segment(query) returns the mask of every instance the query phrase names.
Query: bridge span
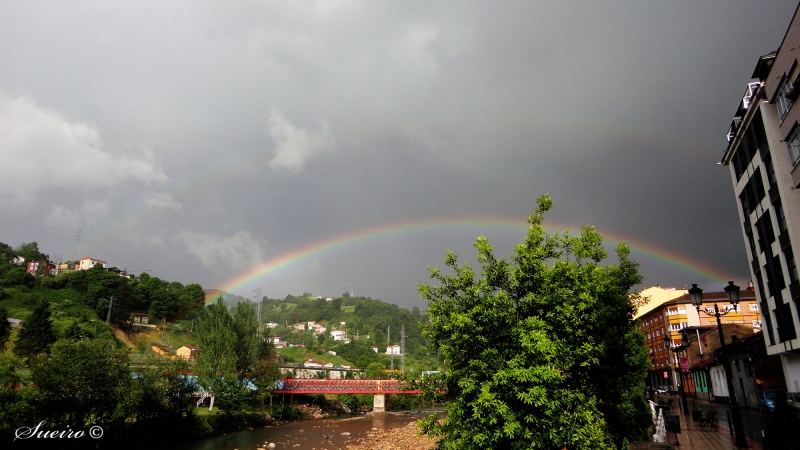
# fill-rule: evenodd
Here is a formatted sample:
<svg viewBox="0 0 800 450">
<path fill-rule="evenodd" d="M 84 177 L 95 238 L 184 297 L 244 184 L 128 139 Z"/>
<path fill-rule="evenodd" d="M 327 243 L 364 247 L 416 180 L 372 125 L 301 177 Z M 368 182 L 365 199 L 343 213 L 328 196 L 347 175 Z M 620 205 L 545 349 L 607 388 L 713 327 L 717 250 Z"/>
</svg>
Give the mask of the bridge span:
<svg viewBox="0 0 800 450">
<path fill-rule="evenodd" d="M 330 379 L 283 379 L 278 381 L 276 388 L 272 393 L 281 394 L 374 394 L 373 411 L 378 412 L 385 411 L 385 394 L 420 394 L 424 391 L 418 390 L 405 389 L 405 384 L 394 379 L 378 380 L 352 380 Z"/>
</svg>

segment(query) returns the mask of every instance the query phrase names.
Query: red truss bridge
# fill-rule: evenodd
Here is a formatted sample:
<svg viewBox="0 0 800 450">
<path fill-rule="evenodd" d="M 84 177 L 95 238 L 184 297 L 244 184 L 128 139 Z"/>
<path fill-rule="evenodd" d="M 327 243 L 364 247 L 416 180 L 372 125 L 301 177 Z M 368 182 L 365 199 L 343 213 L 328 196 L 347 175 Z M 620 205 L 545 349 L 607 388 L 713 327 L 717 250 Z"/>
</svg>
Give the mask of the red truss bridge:
<svg viewBox="0 0 800 450">
<path fill-rule="evenodd" d="M 406 384 L 393 379 L 381 380 L 359 380 L 337 379 L 283 379 L 278 381 L 274 393 L 295 394 L 400 394 L 421 394 L 423 390 L 415 390 L 405 389 Z"/>
</svg>

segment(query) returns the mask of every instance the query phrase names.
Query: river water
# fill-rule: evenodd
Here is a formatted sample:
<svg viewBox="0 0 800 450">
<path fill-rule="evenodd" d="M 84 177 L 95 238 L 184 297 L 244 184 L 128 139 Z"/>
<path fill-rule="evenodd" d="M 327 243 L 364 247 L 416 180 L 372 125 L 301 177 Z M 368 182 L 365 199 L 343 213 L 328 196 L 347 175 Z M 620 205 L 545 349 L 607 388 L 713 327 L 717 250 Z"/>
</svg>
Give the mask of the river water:
<svg viewBox="0 0 800 450">
<path fill-rule="evenodd" d="M 400 411 L 353 416 L 340 416 L 322 419 L 309 419 L 278 425 L 233 432 L 196 441 L 184 446 L 176 446 L 180 450 L 252 450 L 265 447 L 270 443 L 274 443 L 277 450 L 284 449 L 302 450 L 307 449 L 343 449 L 349 444 L 356 444 L 375 430 L 386 430 L 407 425 L 434 411 Z"/>
</svg>

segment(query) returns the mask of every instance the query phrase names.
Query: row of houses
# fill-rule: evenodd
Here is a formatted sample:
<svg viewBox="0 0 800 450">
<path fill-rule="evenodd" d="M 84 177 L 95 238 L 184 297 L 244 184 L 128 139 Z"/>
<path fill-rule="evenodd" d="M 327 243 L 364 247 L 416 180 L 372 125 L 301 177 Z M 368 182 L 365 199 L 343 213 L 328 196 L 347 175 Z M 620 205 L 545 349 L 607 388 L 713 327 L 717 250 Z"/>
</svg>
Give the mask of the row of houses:
<svg viewBox="0 0 800 450">
<path fill-rule="evenodd" d="M 194 346 L 182 346 L 177 349 L 173 355 L 170 348 L 162 345 L 152 344 L 151 347 L 151 351 L 161 356 L 170 358 L 187 360 L 188 361 L 195 361 L 197 357 L 202 351 L 200 347 Z"/>
<path fill-rule="evenodd" d="M 640 308 L 635 317 L 638 329 L 644 335 L 650 358 L 650 368 L 647 381 L 648 386 L 673 392 L 683 391 L 688 397 L 724 403 L 729 402 L 729 394 L 725 371 L 719 351 L 721 346 L 716 318 L 699 312 L 692 304 L 687 290 L 655 286 L 642 290 L 641 295 L 649 298 L 649 302 Z M 786 383 L 782 374 L 780 357 L 767 355 L 759 306 L 755 290 L 751 286 L 740 292 L 738 305 L 734 308 L 730 303 L 726 292 L 704 292 L 701 310 L 716 305 L 722 310 L 727 312 L 721 319 L 727 355 L 731 362 L 733 386 L 738 403 L 743 407 L 758 408 L 757 397 L 759 392 L 769 389 L 786 389 Z"/>
<path fill-rule="evenodd" d="M 115 273 L 121 276 L 129 277 L 127 272 L 116 267 L 106 267 L 106 262 L 95 258 L 87 257 L 81 258 L 77 263 L 71 262 L 57 264 L 50 261 L 30 261 L 26 263 L 24 258 L 20 257 L 15 257 L 12 261 L 13 264 L 20 265 L 26 264 L 26 271 L 34 276 L 43 273 L 53 275 L 81 270 L 89 270 L 99 263 L 106 271 Z"/>
</svg>

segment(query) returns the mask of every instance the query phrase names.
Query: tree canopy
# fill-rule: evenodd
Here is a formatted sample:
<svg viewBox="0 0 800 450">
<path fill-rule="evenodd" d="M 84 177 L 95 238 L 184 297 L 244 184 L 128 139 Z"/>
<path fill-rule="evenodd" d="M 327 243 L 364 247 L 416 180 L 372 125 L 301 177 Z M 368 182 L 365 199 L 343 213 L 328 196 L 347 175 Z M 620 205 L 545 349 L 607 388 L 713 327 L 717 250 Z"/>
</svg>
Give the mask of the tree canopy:
<svg viewBox="0 0 800 450">
<path fill-rule="evenodd" d="M 430 322 L 424 332 L 447 366 L 442 380 L 447 390 L 447 415 L 439 425 L 431 419 L 422 425 L 428 431 L 442 435 L 439 448 L 539 448 L 598 449 L 623 447 L 626 441 L 641 438 L 650 420 L 643 391 L 647 362 L 643 338 L 630 324 L 633 310 L 627 291 L 641 281 L 636 264 L 628 259 L 629 249 L 621 243 L 617 248 L 618 263 L 606 266 L 599 265 L 608 256 L 602 245 L 602 237 L 591 227 L 583 227 L 579 236 L 548 234 L 542 224 L 544 213 L 553 206 L 549 196 L 538 197 L 538 209 L 527 220 L 531 224 L 524 241 L 516 246 L 510 260 L 495 257 L 487 239 L 481 235 L 474 244 L 481 269 L 479 277 L 468 264 L 459 264 L 457 255 L 449 252 L 444 262 L 455 274 L 444 274 L 439 268 L 428 268 L 438 285 L 418 285 L 421 297 L 428 301 Z"/>
</svg>

